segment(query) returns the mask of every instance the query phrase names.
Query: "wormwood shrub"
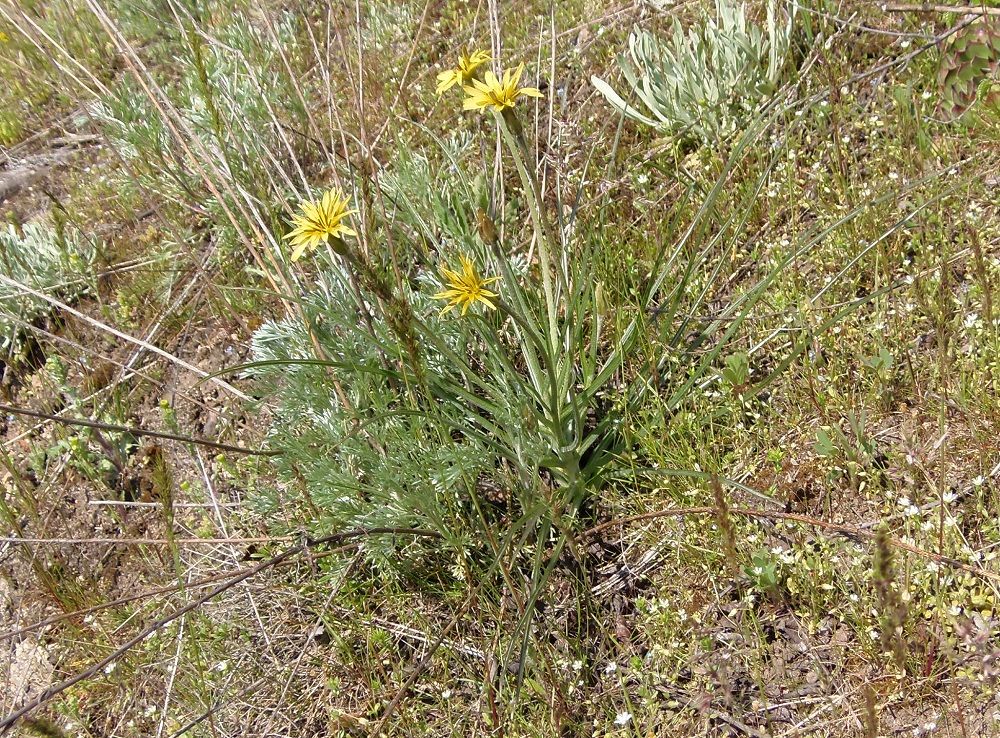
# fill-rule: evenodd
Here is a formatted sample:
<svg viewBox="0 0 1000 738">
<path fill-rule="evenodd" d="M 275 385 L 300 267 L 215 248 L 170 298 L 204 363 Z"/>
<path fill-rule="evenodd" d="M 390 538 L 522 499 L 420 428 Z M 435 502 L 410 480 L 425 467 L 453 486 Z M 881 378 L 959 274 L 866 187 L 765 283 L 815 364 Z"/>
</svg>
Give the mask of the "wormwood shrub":
<svg viewBox="0 0 1000 738">
<path fill-rule="evenodd" d="M 45 301 L 24 292 L 20 285 L 51 295 L 58 295 L 65 300 L 78 296 L 90 288 L 89 277 L 96 254 L 94 244 L 71 229 L 61 226 L 54 227 L 30 222 L 19 229 L 9 224 L 0 233 L 0 274 L 4 278 L 0 286 L 0 350 L 5 361 L 16 358 L 22 346 L 23 327 L 49 313 L 51 306 Z"/>
<path fill-rule="evenodd" d="M 318 536 L 345 527 L 390 527 L 431 529 L 443 535 L 446 548 L 460 556 L 471 544 L 469 523 L 475 516 L 472 495 L 478 475 L 492 470 L 495 460 L 483 439 L 470 433 L 453 440 L 447 420 L 432 407 L 413 398 L 412 377 L 403 367 L 405 351 L 383 312 L 362 318 L 349 272 L 340 261 L 320 256 L 316 284 L 300 305 L 309 322 L 292 319 L 264 324 L 254 336 L 255 355 L 262 363 L 271 362 L 268 374 L 281 407 L 269 442 L 284 451 L 277 464 L 293 488 L 269 500 L 269 512 L 280 513 L 294 495 L 295 522 Z M 425 329 L 435 332 L 439 347 L 426 346 L 421 359 L 439 384 L 460 383 L 462 377 L 449 360 L 449 354 L 461 349 L 466 333 L 459 322 L 440 318 L 427 290 L 431 286 L 425 276 L 417 282 L 425 291 L 405 287 L 402 296 L 424 320 Z M 398 574 L 407 562 L 391 538 L 374 537 L 365 548 L 369 561 L 386 573 Z M 411 554 L 428 555 L 429 547 L 407 549 Z"/>
<path fill-rule="evenodd" d="M 215 28 L 193 28 L 194 20 L 182 18 L 174 31 L 187 54 L 174 65 L 171 77 L 159 82 L 174 115 L 163 117 L 137 81 L 126 75 L 100 99 L 94 111 L 116 149 L 125 157 L 144 187 L 171 200 L 195 199 L 201 191 L 199 179 L 183 148 L 177 146 L 171 129 L 186 128 L 226 170 L 231 180 L 255 191 L 258 184 L 270 182 L 276 170 L 271 159 L 281 143 L 280 123 L 273 117 L 272 109 L 294 110 L 296 104 L 284 75 L 268 70 L 280 69 L 279 46 L 295 47 L 292 22 L 287 16 L 273 26 L 277 37 L 271 38 L 244 18 L 228 14 Z"/>
<path fill-rule="evenodd" d="M 259 252 L 263 233 L 270 233 L 270 209 L 258 204 L 272 201 L 289 188 L 303 158 L 300 131 L 304 126 L 301 101 L 284 60 L 295 57 L 298 42 L 292 13 L 280 14 L 263 25 L 236 11 L 237 3 L 219 2 L 202 9 L 164 6 L 130 10 L 124 5 L 115 16 L 117 32 L 126 35 L 141 21 L 159 20 L 162 34 L 172 38 L 171 63 L 166 70 L 152 59 L 149 68 L 119 77 L 113 86 L 100 90 L 92 112 L 110 143 L 129 166 L 121 184 L 176 206 L 178 231 L 190 227 L 192 210 L 200 223 L 211 230 L 220 261 L 246 260 L 246 240 L 257 238 L 254 254 Z M 164 53 L 154 45 L 148 54 Z"/>
</svg>

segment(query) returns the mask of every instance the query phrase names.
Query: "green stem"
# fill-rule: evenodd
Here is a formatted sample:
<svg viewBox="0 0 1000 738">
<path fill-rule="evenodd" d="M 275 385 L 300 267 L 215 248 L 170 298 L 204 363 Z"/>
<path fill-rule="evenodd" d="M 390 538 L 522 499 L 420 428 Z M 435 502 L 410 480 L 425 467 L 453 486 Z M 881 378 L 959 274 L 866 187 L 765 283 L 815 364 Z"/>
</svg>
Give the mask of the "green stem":
<svg viewBox="0 0 1000 738">
<path fill-rule="evenodd" d="M 560 336 L 556 300 L 550 270 L 553 266 L 550 251 L 555 242 L 550 238 L 551 230 L 542 213 L 542 204 L 540 190 L 537 180 L 528 172 L 522 150 L 524 148 L 523 137 L 519 143 L 511 129 L 519 130 L 520 126 L 512 111 L 508 110 L 496 116 L 502 135 L 513 158 L 527 196 L 532 222 L 539 247 L 539 255 L 548 317 L 550 350 L 553 356 L 557 356 Z M 555 272 L 560 273 L 558 267 Z"/>
</svg>

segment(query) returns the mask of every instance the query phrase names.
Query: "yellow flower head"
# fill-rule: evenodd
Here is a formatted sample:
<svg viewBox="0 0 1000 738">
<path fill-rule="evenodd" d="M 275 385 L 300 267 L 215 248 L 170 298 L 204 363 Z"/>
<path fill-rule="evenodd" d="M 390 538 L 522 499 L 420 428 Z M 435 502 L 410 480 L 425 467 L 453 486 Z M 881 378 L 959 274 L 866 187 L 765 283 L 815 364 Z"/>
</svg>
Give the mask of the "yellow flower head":
<svg viewBox="0 0 1000 738">
<path fill-rule="evenodd" d="M 304 201 L 300 203 L 300 214 L 294 215 L 292 221 L 295 228 L 284 237 L 290 240 L 293 247 L 291 258 L 294 263 L 307 251 L 314 250 L 321 242 L 328 243 L 330 238 L 338 238 L 346 235 L 357 236 L 357 233 L 343 222 L 346 217 L 359 211 L 348 209 L 350 198 L 339 189 L 330 189 L 320 199 L 313 201 Z"/>
<path fill-rule="evenodd" d="M 518 97 L 524 95 L 534 97 L 542 97 L 542 93 L 537 88 L 518 86 L 524 67 L 523 63 L 516 68 L 504 70 L 502 79 L 498 79 L 491 71 L 486 71 L 483 81 L 473 79 L 469 85 L 464 86 L 464 90 L 467 96 L 463 104 L 464 110 L 484 110 L 491 107 L 497 112 L 501 112 L 505 109 L 513 106 Z"/>
<path fill-rule="evenodd" d="M 471 305 L 478 301 L 490 309 L 496 309 L 490 298 L 497 298 L 497 294 L 486 289 L 485 286 L 497 281 L 499 277 L 484 279 L 479 275 L 472 261 L 465 254 L 459 256 L 461 264 L 461 274 L 444 266 L 441 270 L 447 284 L 448 288 L 437 293 L 432 297 L 449 301 L 442 311 L 442 315 L 457 306 L 461 306 L 461 312 L 464 316 Z"/>
<path fill-rule="evenodd" d="M 457 84 L 463 86 L 470 83 L 479 67 L 492 59 L 486 51 L 476 51 L 471 54 L 464 48 L 460 53 L 457 67 L 442 72 L 437 75 L 438 84 L 435 92 L 440 95 Z"/>
</svg>

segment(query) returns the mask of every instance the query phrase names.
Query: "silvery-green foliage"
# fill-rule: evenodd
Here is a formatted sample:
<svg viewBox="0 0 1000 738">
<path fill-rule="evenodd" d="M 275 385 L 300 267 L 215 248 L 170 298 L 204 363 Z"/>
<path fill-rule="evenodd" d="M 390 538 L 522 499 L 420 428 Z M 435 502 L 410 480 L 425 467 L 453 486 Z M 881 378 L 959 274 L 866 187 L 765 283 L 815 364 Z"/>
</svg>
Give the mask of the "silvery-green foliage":
<svg viewBox="0 0 1000 738">
<path fill-rule="evenodd" d="M 630 34 L 628 54 L 619 56 L 619 65 L 630 88 L 647 113 L 628 102 L 603 79 L 592 77 L 592 83 L 615 108 L 629 117 L 664 132 L 709 143 L 734 134 L 780 85 L 793 35 L 797 4 L 793 1 L 787 10 L 779 10 L 776 0 L 768 0 L 765 29 L 747 19 L 747 3 L 730 0 L 715 0 L 715 17 L 685 32 L 679 20 L 674 19 L 672 36 L 664 41 L 646 29 L 636 29 Z"/>
<path fill-rule="evenodd" d="M 471 136 L 461 133 L 439 141 L 446 165 L 432 165 L 424 152 L 401 149 L 397 154 L 392 167 L 384 172 L 380 180 L 384 191 L 399 212 L 401 222 L 426 244 L 443 242 L 457 244 L 476 249 L 474 209 L 467 206 L 471 203 L 484 207 L 486 201 L 485 186 L 477 182 L 467 183 L 457 163 L 470 154 L 472 143 Z"/>
<path fill-rule="evenodd" d="M 313 258 L 317 274 L 299 303 L 303 315 L 263 325 L 254 335 L 254 369 L 264 393 L 278 401 L 268 445 L 282 452 L 276 461 L 284 487 L 269 498 L 274 511 L 310 511 L 297 524 L 316 536 L 351 527 L 418 528 L 438 532 L 439 539 L 374 538 L 366 542 L 365 558 L 386 573 L 397 573 L 431 555 L 449 557 L 452 564 L 484 545 L 484 523 L 497 513 L 484 505 L 477 484 L 502 468 L 526 481 L 517 490 L 523 512 L 537 508 L 538 466 L 551 450 L 541 427 L 525 421 L 528 400 L 523 378 L 500 354 L 484 345 L 475 315 L 442 314 L 442 301 L 432 296 L 442 288 L 439 266 L 456 263 L 459 254 L 469 254 L 489 275 L 498 273 L 496 258 L 477 235 L 476 210 L 486 204 L 486 180 L 468 176 L 471 138 L 462 134 L 440 141 L 446 164 L 433 165 L 423 152 L 402 149 L 379 179 L 388 212 L 387 234 L 407 277 L 395 286 L 399 299 L 408 306 L 420 334 L 420 377 L 406 370 L 409 349 L 376 300 L 359 292 L 344 264 L 321 248 Z M 507 273 L 524 277 L 528 268 L 525 257 L 505 258 Z M 509 325 L 498 324 L 498 341 L 513 341 Z M 475 384 L 489 377 L 489 397 Z M 495 314 L 483 312 L 480 317 L 491 325 Z M 388 240 L 378 252 L 389 255 Z"/>
<path fill-rule="evenodd" d="M 91 107 L 91 116 L 102 128 L 110 144 L 123 159 L 133 167 L 135 179 L 143 189 L 160 194 L 172 200 L 191 192 L 196 187 L 195 180 L 175 157 L 180 155 L 163 120 L 135 82 L 129 78 L 124 78 L 100 100 Z"/>
<path fill-rule="evenodd" d="M 407 401 L 406 386 L 394 369 L 401 348 L 385 321 L 372 314 L 369 322 L 360 318 L 346 273 L 337 264 L 327 264 L 301 306 L 308 323 L 292 318 L 263 324 L 252 339 L 255 359 L 263 364 L 254 370 L 265 384 L 272 383 L 277 404 L 269 444 L 283 452 L 276 462 L 286 487 L 269 500 L 275 511 L 294 499 L 294 509 L 312 509 L 315 515 L 298 523 L 316 537 L 343 528 L 418 528 L 440 532 L 451 552 L 463 550 L 473 516 L 469 493 L 481 473 L 495 466 L 495 457 L 473 437 L 455 438 L 427 412 L 414 410 Z M 399 572 L 403 561 L 397 543 L 409 545 L 415 563 L 428 554 L 430 541 L 376 537 L 366 543 L 366 560 L 387 573 Z M 415 310 L 453 347 L 463 342 L 460 322 L 437 319 L 440 307 L 418 289 L 406 294 Z M 440 376 L 449 371 L 447 361 L 430 349 L 426 354 L 429 375 Z M 320 344 L 326 365 L 312 364 Z"/>
<path fill-rule="evenodd" d="M 368 4 L 366 22 L 362 30 L 362 36 L 365 47 L 379 51 L 392 48 L 392 43 L 404 38 L 409 39 L 417 23 L 412 7 L 406 3 L 402 3 L 397 0 L 377 0 Z"/>
<path fill-rule="evenodd" d="M 70 230 L 28 223 L 19 232 L 12 224 L 0 231 L 0 271 L 10 278 L 33 289 L 69 300 L 89 289 L 92 264 L 95 257 L 95 249 L 92 243 Z M 18 350 L 21 327 L 49 313 L 51 307 L 47 302 L 6 285 L 0 285 L 0 349 L 5 357 Z"/>
<path fill-rule="evenodd" d="M 234 14 L 208 40 L 186 26 L 183 17 L 172 30 L 187 46 L 187 55 L 178 59 L 170 79 L 159 82 L 159 90 L 167 100 L 154 105 L 145 89 L 126 74 L 94 105 L 92 115 L 103 127 L 108 140 L 132 169 L 131 174 L 146 191 L 158 193 L 168 200 L 195 203 L 214 212 L 213 222 L 222 223 L 227 220 L 214 195 L 205 192 L 202 173 L 219 171 L 223 179 L 258 195 L 274 180 L 275 164 L 286 164 L 291 157 L 288 133 L 282 129 L 281 122 L 299 110 L 300 102 L 281 56 L 294 55 L 297 44 L 293 16 L 285 13 L 266 28 Z M 230 202 L 230 211 L 238 210 L 238 202 Z M 278 193 L 266 192 L 268 200 Z M 228 188 L 218 188 L 224 196 Z M 170 112 L 165 117 L 160 108 Z"/>
</svg>

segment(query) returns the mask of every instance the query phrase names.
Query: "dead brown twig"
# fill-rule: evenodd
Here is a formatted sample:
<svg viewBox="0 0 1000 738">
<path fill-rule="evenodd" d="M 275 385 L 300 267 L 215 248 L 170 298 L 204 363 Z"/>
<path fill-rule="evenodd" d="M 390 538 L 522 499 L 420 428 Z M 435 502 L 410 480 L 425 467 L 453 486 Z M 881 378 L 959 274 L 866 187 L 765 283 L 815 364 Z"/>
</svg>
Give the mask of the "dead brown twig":
<svg viewBox="0 0 1000 738">
<path fill-rule="evenodd" d="M 909 12 L 936 13 L 953 13 L 983 16 L 1000 16 L 1000 8 L 946 5 L 922 3 L 923 4 L 887 4 L 883 6 L 883 11 L 896 13 Z"/>
<path fill-rule="evenodd" d="M 106 545 L 129 546 L 152 545 L 210 545 L 263 544 L 286 543 L 297 539 L 293 536 L 205 538 L 190 537 L 182 538 L 178 537 L 166 538 L 122 538 L 104 537 L 82 538 L 57 538 L 6 536 L 0 538 L 0 543 L 5 543 L 31 545 Z"/>
<path fill-rule="evenodd" d="M 64 424 L 91 428 L 104 431 L 128 433 L 138 436 L 146 436 L 176 441 L 214 448 L 218 450 L 250 455 L 265 456 L 274 456 L 282 453 L 277 450 L 256 450 L 199 438 L 183 436 L 166 432 L 147 430 L 129 426 L 123 426 L 99 422 L 81 418 L 69 418 L 44 413 L 24 408 L 4 404 L 0 404 L 0 413 L 10 413 Z"/>
</svg>

